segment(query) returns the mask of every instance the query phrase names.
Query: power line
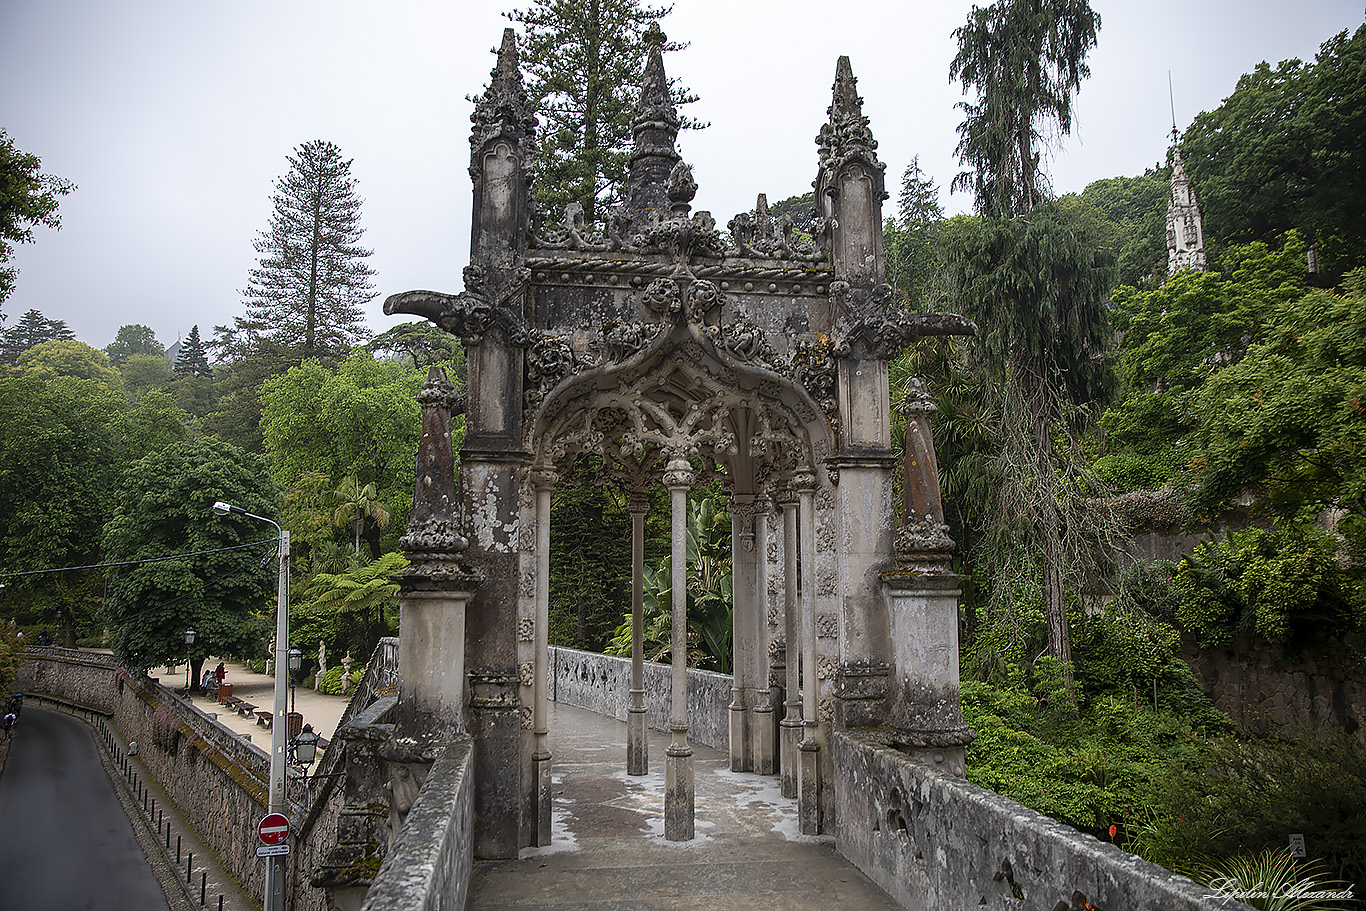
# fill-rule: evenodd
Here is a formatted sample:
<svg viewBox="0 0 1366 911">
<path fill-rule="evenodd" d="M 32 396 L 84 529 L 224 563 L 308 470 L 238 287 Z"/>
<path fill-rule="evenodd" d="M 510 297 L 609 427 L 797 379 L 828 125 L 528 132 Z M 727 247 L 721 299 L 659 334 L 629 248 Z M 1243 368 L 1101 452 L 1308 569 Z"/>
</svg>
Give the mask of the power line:
<svg viewBox="0 0 1366 911">
<path fill-rule="evenodd" d="M 72 571 L 132 566 L 218 553 L 247 548 L 258 547 L 264 544 L 278 544 L 278 539 L 274 537 L 260 541 L 220 548 L 165 556 L 140 560 L 62 567 L 11 573 L 0 573 L 0 578 L 15 578 L 43 574 Z"/>
</svg>

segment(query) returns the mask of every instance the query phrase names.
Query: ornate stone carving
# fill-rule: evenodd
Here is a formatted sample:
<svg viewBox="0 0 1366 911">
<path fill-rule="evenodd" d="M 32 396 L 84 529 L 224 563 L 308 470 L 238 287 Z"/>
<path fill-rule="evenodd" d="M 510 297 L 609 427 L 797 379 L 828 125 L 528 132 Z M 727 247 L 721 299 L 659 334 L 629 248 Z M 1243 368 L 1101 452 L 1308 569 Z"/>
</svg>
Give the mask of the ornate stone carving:
<svg viewBox="0 0 1366 911">
<path fill-rule="evenodd" d="M 894 358 L 911 343 L 922 337 L 956 335 L 975 335 L 978 327 L 969 320 L 956 314 L 938 313 L 911 313 L 894 309 L 895 291 L 888 284 L 881 284 L 871 289 L 853 289 L 846 282 L 836 281 L 831 284 L 831 303 L 836 316 L 835 336 L 840 340 L 835 356 L 846 356 L 856 350 L 867 353 L 884 360 Z"/>
<path fill-rule="evenodd" d="M 698 187 L 690 166 L 680 159 L 674 166 L 670 172 L 666 185 L 666 194 L 669 199 L 676 209 L 688 206 L 696 195 Z"/>
<path fill-rule="evenodd" d="M 535 597 L 536 591 L 536 575 L 535 570 L 527 569 L 520 574 L 519 583 L 519 594 L 525 598 L 531 598 Z"/>
<path fill-rule="evenodd" d="M 523 283 L 517 283 L 496 302 L 488 300 L 482 270 L 476 266 L 468 266 L 465 270 L 466 291 L 454 295 L 429 291 L 411 291 L 392 295 L 385 300 L 383 308 L 386 315 L 409 314 L 428 319 L 445 331 L 459 337 L 466 346 L 479 345 L 491 327 L 500 326 L 506 334 L 511 345 L 523 348 L 531 342 L 531 336 L 521 316 L 520 300 L 524 290 Z"/>
<path fill-rule="evenodd" d="M 830 419 L 837 419 L 838 412 L 837 385 L 837 368 L 834 358 L 837 352 L 832 344 L 812 343 L 800 338 L 795 346 L 784 373 L 795 382 L 802 386 Z"/>
<path fill-rule="evenodd" d="M 822 613 L 817 615 L 816 620 L 816 634 L 818 639 L 834 639 L 838 638 L 839 628 L 838 618 L 835 614 Z"/>
<path fill-rule="evenodd" d="M 536 333 L 525 355 L 525 404 L 528 409 L 534 409 L 557 384 L 570 375 L 576 374 L 592 366 L 576 353 L 565 339 L 550 333 Z"/>
<path fill-rule="evenodd" d="M 527 661 L 519 664 L 518 667 L 520 684 L 525 687 L 534 687 L 536 678 L 534 661 Z"/>
<path fill-rule="evenodd" d="M 741 256 L 780 259 L 793 259 L 805 262 L 815 262 L 824 258 L 814 243 L 808 240 L 797 240 L 791 217 L 784 215 L 773 217 L 769 210 L 765 194 L 759 194 L 753 212 L 736 214 L 727 225 Z"/>
<path fill-rule="evenodd" d="M 612 362 L 620 363 L 626 360 L 647 346 L 659 332 L 661 328 L 658 324 L 653 325 L 641 322 L 631 322 L 619 320 L 610 320 L 603 325 L 603 336 L 607 359 Z"/>
<path fill-rule="evenodd" d="M 783 611 L 780 605 L 770 605 L 766 613 L 766 620 L 769 626 L 777 626 L 783 622 Z M 779 588 L 779 581 L 776 577 L 770 576 L 770 594 L 777 595 Z"/>
<path fill-rule="evenodd" d="M 690 322 L 698 324 L 704 323 L 711 314 L 721 306 L 724 300 L 724 296 L 713 282 L 706 280 L 697 280 L 692 283 L 689 289 L 688 317 Z"/>
<path fill-rule="evenodd" d="M 728 352 L 738 360 L 775 370 L 780 369 L 777 357 L 763 332 L 757 325 L 746 319 L 742 319 L 723 327 L 716 342 L 718 347 Z M 775 399 L 779 396 L 775 389 L 764 393 Z"/>
<path fill-rule="evenodd" d="M 514 29 L 506 27 L 488 90 L 482 95 L 474 98 L 475 105 L 471 116 L 472 130 L 470 139 L 471 153 L 471 178 L 477 180 L 480 176 L 478 165 L 482 151 L 498 139 L 510 140 L 526 151 L 532 142 L 537 121 L 525 90 L 520 70 Z"/>
<path fill-rule="evenodd" d="M 819 161 L 822 169 L 834 172 L 851 162 L 860 159 L 881 169 L 886 169 L 876 158 L 877 142 L 873 136 L 869 120 L 862 112 L 862 98 L 857 94 L 855 78 L 847 56 L 841 56 L 838 61 L 831 106 L 827 109 L 828 120 L 821 128 L 817 137 Z"/>
<path fill-rule="evenodd" d="M 523 617 L 518 619 L 517 634 L 518 641 L 525 642 L 534 642 L 535 624 L 534 619 L 527 617 Z"/>
<path fill-rule="evenodd" d="M 661 278 L 653 281 L 645 288 L 641 295 L 641 303 L 648 311 L 665 318 L 669 318 L 681 312 L 683 306 L 681 296 L 677 282 L 671 279 Z"/>
</svg>

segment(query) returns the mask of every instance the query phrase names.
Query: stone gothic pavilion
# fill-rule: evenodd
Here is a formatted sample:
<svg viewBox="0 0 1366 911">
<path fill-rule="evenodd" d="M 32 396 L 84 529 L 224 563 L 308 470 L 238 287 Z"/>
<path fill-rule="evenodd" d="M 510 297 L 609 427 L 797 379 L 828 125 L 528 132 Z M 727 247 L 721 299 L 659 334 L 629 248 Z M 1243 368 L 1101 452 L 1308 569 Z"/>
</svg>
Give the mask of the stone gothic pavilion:
<svg viewBox="0 0 1366 911">
<path fill-rule="evenodd" d="M 559 224 L 533 223 L 529 163 L 537 125 L 524 90 L 513 31 L 506 30 L 490 84 L 472 114 L 470 171 L 474 189 L 470 262 L 460 294 L 413 291 L 389 297 L 384 311 L 422 316 L 463 341 L 469 386 L 462 399 L 436 369 L 420 393 L 424 421 L 412 522 L 402 544 L 413 566 L 402 577 L 398 734 L 417 743 L 469 739 L 473 746 L 475 856 L 500 859 L 551 839 L 551 755 L 548 745 L 547 637 L 551 492 L 560 478 L 587 472 L 626 491 L 634 530 L 634 650 L 625 764 L 632 775 L 648 769 L 641 651 L 643 528 L 652 484 L 671 493 L 673 573 L 671 743 L 666 753 L 665 835 L 673 841 L 693 838 L 694 786 L 686 693 L 685 516 L 689 489 L 719 479 L 730 497 L 734 583 L 734 682 L 729 712 L 731 769 L 780 777 L 783 794 L 797 798 L 803 832 L 831 831 L 838 821 L 830 731 L 853 728 L 960 776 L 971 732 L 960 715 L 958 687 L 957 596 L 928 420 L 934 408 L 920 387 L 903 404 L 908 426 L 906 455 L 893 451 L 887 362 L 920 336 L 974 333 L 962 317 L 899 311 L 884 277 L 882 238 L 884 172 L 847 57 L 838 60 L 828 121 L 819 129 L 815 185 L 819 227 L 814 241 L 800 237 L 759 198 L 755 210 L 732 218 L 724 235 L 709 213 L 691 208 L 697 188 L 676 147 L 679 119 L 670 97 L 657 24 L 647 34 L 647 59 L 635 117 L 627 199 L 600 225 L 585 224 L 580 206 L 570 205 Z M 451 452 L 449 417 L 464 411 L 465 449 Z M 907 473 L 899 524 L 893 490 L 898 471 Z"/>
</svg>

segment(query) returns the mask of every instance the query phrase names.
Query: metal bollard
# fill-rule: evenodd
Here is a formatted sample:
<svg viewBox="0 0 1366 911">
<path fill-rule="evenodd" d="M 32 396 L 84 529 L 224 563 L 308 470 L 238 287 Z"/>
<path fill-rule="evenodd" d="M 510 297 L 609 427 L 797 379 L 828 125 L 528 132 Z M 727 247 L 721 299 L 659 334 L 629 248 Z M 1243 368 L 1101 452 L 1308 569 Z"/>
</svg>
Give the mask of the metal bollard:
<svg viewBox="0 0 1366 911">
<path fill-rule="evenodd" d="M 182 837 L 179 835 L 177 835 L 177 841 L 176 864 L 179 865 L 181 858 L 181 841 Z"/>
<path fill-rule="evenodd" d="M 201 888 L 200 901 L 201 907 L 205 902 L 206 882 L 207 872 L 202 870 L 201 875 Z"/>
<path fill-rule="evenodd" d="M 187 856 L 187 877 L 186 881 L 187 885 L 191 883 L 191 873 L 193 858 L 193 853 L 189 852 Z"/>
</svg>

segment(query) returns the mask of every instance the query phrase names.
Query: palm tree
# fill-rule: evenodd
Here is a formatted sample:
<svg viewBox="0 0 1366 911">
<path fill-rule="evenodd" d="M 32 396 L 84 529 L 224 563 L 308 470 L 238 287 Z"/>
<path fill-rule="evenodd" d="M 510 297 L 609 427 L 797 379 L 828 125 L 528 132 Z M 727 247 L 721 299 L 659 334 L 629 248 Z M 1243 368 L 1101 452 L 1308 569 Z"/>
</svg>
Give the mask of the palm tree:
<svg viewBox="0 0 1366 911">
<path fill-rule="evenodd" d="M 339 503 L 334 513 L 333 519 L 338 528 L 350 523 L 355 537 L 355 555 L 359 558 L 359 544 L 362 530 L 367 519 L 373 521 L 375 525 L 381 529 L 386 527 L 390 518 L 389 509 L 379 501 L 376 486 L 372 482 L 362 486 L 356 476 L 352 475 L 344 479 L 333 495 Z"/>
</svg>

